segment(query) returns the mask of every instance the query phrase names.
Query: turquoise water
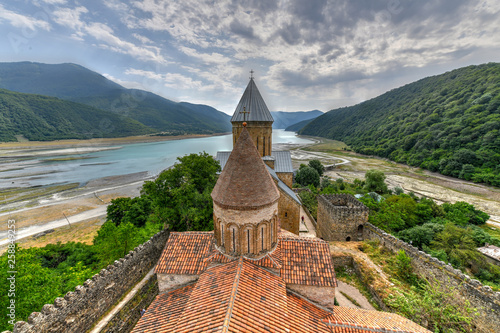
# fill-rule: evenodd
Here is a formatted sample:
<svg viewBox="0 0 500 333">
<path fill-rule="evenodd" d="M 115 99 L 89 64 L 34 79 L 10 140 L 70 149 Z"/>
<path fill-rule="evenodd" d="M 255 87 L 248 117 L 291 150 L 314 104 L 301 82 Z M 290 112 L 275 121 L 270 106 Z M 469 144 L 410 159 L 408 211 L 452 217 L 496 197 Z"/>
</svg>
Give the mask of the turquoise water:
<svg viewBox="0 0 500 333">
<path fill-rule="evenodd" d="M 139 172 L 146 172 L 150 175 L 155 175 L 175 163 L 177 157 L 192 153 L 196 153 L 204 151 L 214 156 L 217 151 L 232 150 L 232 135 L 210 137 L 176 140 L 159 142 L 130 144 L 116 146 L 117 149 L 89 153 L 32 158 L 25 161 L 16 161 L 9 165 L 3 164 L 3 169 L 22 169 L 0 172 L 0 187 L 24 187 L 64 183 L 86 183 L 90 180 L 103 177 L 121 175 Z M 297 144 L 310 143 L 310 140 L 298 138 L 294 132 L 273 129 L 273 143 L 293 143 Z M 82 159 L 67 161 L 47 161 L 58 157 L 86 157 Z"/>
</svg>

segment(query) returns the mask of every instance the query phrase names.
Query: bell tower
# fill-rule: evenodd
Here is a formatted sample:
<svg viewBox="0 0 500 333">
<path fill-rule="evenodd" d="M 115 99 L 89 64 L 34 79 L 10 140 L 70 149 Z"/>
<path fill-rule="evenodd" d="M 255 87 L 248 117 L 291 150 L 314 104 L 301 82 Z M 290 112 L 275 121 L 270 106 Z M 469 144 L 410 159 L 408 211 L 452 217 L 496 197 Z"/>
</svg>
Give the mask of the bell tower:
<svg viewBox="0 0 500 333">
<path fill-rule="evenodd" d="M 235 145 L 217 182 L 211 194 L 213 201 L 214 232 L 217 246 L 221 252 L 234 256 L 256 257 L 264 254 L 273 248 L 276 244 L 279 230 L 278 221 L 278 201 L 280 194 L 250 136 L 250 132 L 246 127 L 246 123 L 242 121 L 242 128 Z"/>
<path fill-rule="evenodd" d="M 233 138 L 233 147 L 234 147 L 242 131 L 244 122 L 247 123 L 247 129 L 254 144 L 261 157 L 271 155 L 272 147 L 272 124 L 274 121 L 255 83 L 252 69 L 249 82 L 241 98 L 231 119 Z"/>
</svg>

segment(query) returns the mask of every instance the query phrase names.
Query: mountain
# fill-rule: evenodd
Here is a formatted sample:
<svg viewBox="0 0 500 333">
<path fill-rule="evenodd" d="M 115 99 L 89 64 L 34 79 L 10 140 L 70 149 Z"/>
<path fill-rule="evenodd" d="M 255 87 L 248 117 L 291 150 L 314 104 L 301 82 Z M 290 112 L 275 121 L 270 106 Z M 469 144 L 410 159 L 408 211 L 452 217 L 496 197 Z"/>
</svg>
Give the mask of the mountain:
<svg viewBox="0 0 500 333">
<path fill-rule="evenodd" d="M 117 113 L 136 120 L 156 131 L 198 133 L 219 133 L 228 131 L 228 124 L 219 120 L 225 117 L 223 113 L 208 106 L 202 110 L 202 106 L 192 107 L 169 100 L 147 91 L 135 89 L 127 89 L 111 81 L 99 74 L 76 64 L 47 64 L 28 62 L 18 62 L 14 63 L 0 63 L 0 88 L 20 92 L 46 95 L 84 104 L 100 109 Z"/>
<path fill-rule="evenodd" d="M 324 113 L 318 110 L 314 110 L 312 111 L 306 111 L 290 112 L 278 111 L 270 112 L 274 120 L 273 128 L 280 129 L 284 129 L 289 126 L 304 120 L 312 119 L 318 117 Z"/>
<path fill-rule="evenodd" d="M 100 110 L 89 106 L 52 97 L 14 92 L 0 88 L 0 141 L 16 141 L 16 135 L 21 135 L 32 141 L 40 141 L 66 139 L 84 139 L 104 137 L 120 137 L 147 134 L 154 131 L 137 121 L 111 112 Z"/>
<path fill-rule="evenodd" d="M 313 119 L 307 119 L 291 125 L 285 128 L 286 131 L 298 132 L 299 131 L 308 124 L 316 118 L 311 118 Z"/>
<path fill-rule="evenodd" d="M 353 106 L 332 110 L 312 121 L 301 130 L 299 134 L 320 136 L 343 141 L 357 152 L 370 155 L 375 155 L 413 166 L 417 166 L 451 176 L 500 186 L 500 63 L 489 63 L 481 65 L 464 67 L 444 74 L 426 78 L 390 91 L 380 96 Z"/>
</svg>

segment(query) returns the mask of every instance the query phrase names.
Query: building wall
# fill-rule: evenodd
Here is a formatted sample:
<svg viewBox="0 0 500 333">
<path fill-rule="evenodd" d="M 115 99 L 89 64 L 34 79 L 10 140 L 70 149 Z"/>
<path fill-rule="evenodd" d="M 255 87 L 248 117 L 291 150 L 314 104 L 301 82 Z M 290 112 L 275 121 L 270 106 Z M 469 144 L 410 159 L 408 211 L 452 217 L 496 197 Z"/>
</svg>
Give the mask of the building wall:
<svg viewBox="0 0 500 333">
<path fill-rule="evenodd" d="M 271 249 L 277 243 L 278 225 L 278 200 L 267 206 L 254 210 L 240 210 L 225 208 L 220 206 L 214 202 L 214 234 L 218 245 L 223 252 L 232 255 L 258 255 Z"/>
<path fill-rule="evenodd" d="M 328 241 L 354 241 L 363 239 L 363 226 L 368 220 L 369 209 L 363 204 L 351 195 L 347 194 L 335 194 L 333 195 L 322 195 L 318 196 L 317 227 L 317 231 L 318 237 Z"/>
<path fill-rule="evenodd" d="M 258 151 L 261 156 L 266 156 L 271 155 L 272 147 L 272 122 L 259 122 L 254 121 L 250 122 L 247 122 L 247 129 Z M 243 122 L 232 122 L 233 144 L 233 148 L 243 128 Z"/>
<path fill-rule="evenodd" d="M 313 286 L 293 284 L 287 284 L 287 288 L 291 289 L 291 290 L 296 292 L 301 295 L 314 302 L 330 309 L 333 309 L 335 296 L 335 287 Z"/>
<path fill-rule="evenodd" d="M 278 178 L 284 182 L 289 188 L 292 188 L 293 182 L 293 173 L 283 172 L 278 172 L 276 173 L 278 177 Z"/>
<path fill-rule="evenodd" d="M 85 332 L 93 327 L 95 323 L 117 303 L 127 291 L 144 277 L 158 261 L 169 235 L 168 230 L 162 230 L 145 243 L 137 247 L 123 258 L 117 261 L 89 279 L 82 285 L 77 286 L 74 292 L 69 292 L 63 297 L 56 298 L 53 304 L 45 304 L 40 312 L 33 312 L 29 317 L 27 322 L 19 321 L 14 326 L 14 332 L 19 333 L 37 333 L 56 332 L 75 333 Z M 151 287 L 150 292 L 152 297 L 156 296 L 157 289 Z M 129 313 L 132 321 L 136 315 L 135 310 Z"/>
<path fill-rule="evenodd" d="M 183 274 L 185 275 L 177 274 L 157 274 L 159 293 L 164 293 L 195 281 L 199 278 L 199 275 L 189 275 Z"/>
<path fill-rule="evenodd" d="M 495 332 L 500 326 L 500 292 L 496 292 L 492 291 L 491 287 L 482 285 L 479 281 L 472 279 L 458 270 L 434 257 L 426 253 L 421 251 L 409 244 L 400 240 L 367 222 L 364 229 L 364 239 L 376 239 L 380 241 L 380 244 L 394 252 L 404 250 L 408 256 L 412 258 L 412 265 L 416 273 L 426 278 L 430 281 L 438 281 L 441 286 L 447 287 L 458 291 L 465 300 L 469 301 L 471 307 L 477 309 L 480 315 L 474 318 L 474 322 L 487 332 Z"/>
<path fill-rule="evenodd" d="M 299 235 L 300 223 L 300 205 L 279 188 L 280 196 L 278 203 L 278 214 L 282 228 L 295 234 Z"/>
</svg>

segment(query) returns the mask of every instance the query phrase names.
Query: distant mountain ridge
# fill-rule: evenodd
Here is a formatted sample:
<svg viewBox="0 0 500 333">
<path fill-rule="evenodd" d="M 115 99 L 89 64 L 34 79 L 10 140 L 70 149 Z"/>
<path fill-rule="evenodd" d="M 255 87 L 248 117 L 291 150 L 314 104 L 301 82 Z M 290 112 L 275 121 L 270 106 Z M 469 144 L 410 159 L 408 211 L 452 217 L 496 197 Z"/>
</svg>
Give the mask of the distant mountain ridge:
<svg viewBox="0 0 500 333">
<path fill-rule="evenodd" d="M 353 106 L 332 110 L 310 122 L 298 133 L 306 135 L 320 136 L 343 141 L 359 153 L 384 157 L 413 166 L 417 166 L 451 176 L 500 186 L 500 63 L 490 63 L 477 66 L 470 66 L 454 70 L 437 76 L 429 77 L 390 91 L 380 96 Z"/>
<path fill-rule="evenodd" d="M 325 114 L 321 111 L 317 110 L 310 111 L 302 111 L 292 112 L 276 111 L 270 112 L 274 120 L 273 128 L 280 129 L 285 129 L 289 126 L 301 122 L 301 121 L 313 119 L 319 116 Z"/>
<path fill-rule="evenodd" d="M 21 135 L 32 141 L 41 141 L 65 139 L 84 139 L 108 137 L 121 137 L 153 133 L 151 129 L 135 120 L 107 111 L 99 110 L 89 106 L 48 96 L 21 93 L 0 89 L 0 141 L 16 141 L 16 135 Z"/>
<path fill-rule="evenodd" d="M 69 63 L 52 65 L 32 62 L 16 62 L 14 63 L 0 63 L 0 88 L 26 93 L 46 95 L 84 104 L 100 109 L 113 112 L 136 120 L 157 132 L 169 132 L 206 133 L 206 134 L 227 132 L 231 130 L 230 122 L 225 121 L 227 115 L 211 107 L 185 103 L 177 103 L 147 91 L 136 89 L 127 89 L 97 73 L 78 65 Z"/>
</svg>

